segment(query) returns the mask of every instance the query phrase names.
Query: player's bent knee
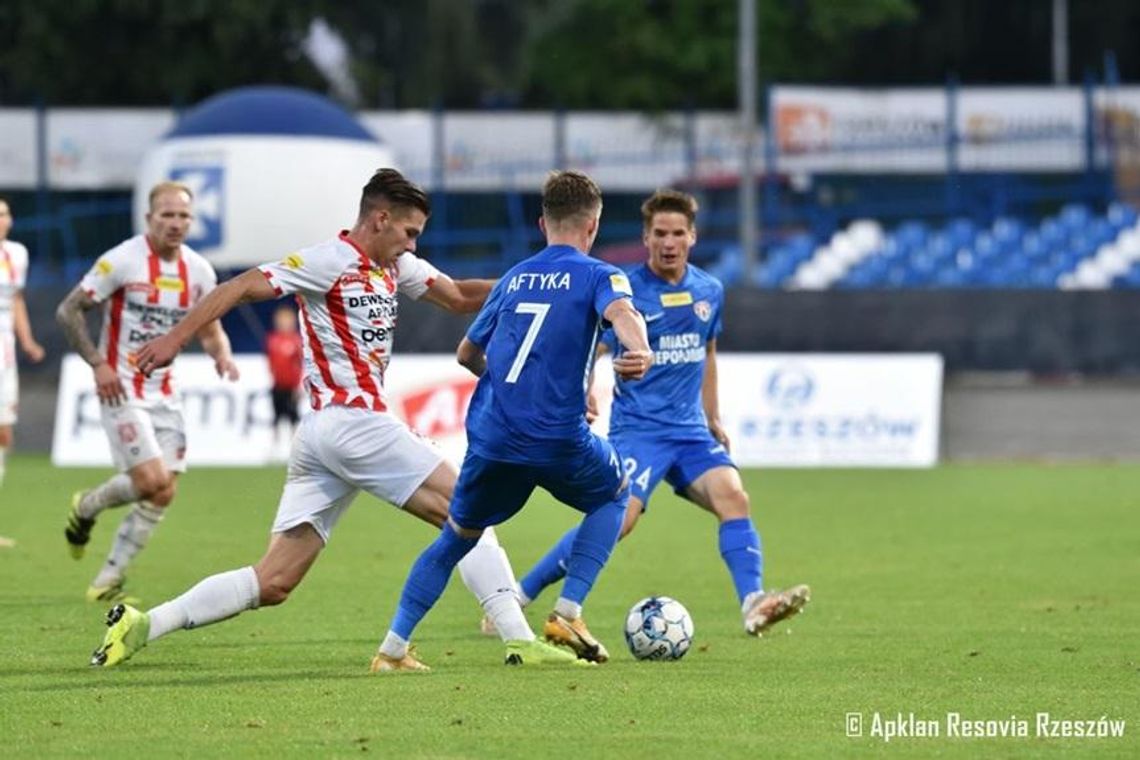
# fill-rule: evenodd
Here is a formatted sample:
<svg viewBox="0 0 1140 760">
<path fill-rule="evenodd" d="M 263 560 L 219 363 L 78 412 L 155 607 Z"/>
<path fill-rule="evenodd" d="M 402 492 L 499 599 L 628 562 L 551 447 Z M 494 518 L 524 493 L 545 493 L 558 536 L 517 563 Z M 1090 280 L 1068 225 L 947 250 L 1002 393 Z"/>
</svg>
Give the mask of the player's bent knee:
<svg viewBox="0 0 1140 760">
<path fill-rule="evenodd" d="M 750 516 L 750 499 L 747 493 L 741 489 L 733 489 L 714 502 L 714 510 L 722 520 L 726 520 L 744 518 Z"/>
<path fill-rule="evenodd" d="M 173 489 L 174 485 L 173 476 L 164 469 L 157 470 L 147 469 L 142 471 L 132 473 L 131 477 L 139 498 L 148 500 L 157 505 L 164 492 L 170 489 L 170 498 L 173 498 Z"/>
<path fill-rule="evenodd" d="M 167 487 L 161 489 L 155 493 L 148 499 L 152 505 L 158 508 L 165 508 L 173 502 L 176 491 L 176 487 L 172 481 Z"/>
</svg>

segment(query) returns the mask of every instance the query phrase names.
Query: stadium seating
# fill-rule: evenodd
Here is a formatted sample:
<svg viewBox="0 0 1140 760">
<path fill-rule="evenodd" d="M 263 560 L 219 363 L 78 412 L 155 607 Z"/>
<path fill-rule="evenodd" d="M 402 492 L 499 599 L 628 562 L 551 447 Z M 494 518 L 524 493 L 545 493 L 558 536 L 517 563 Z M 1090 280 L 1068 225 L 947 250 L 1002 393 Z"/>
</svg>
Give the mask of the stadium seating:
<svg viewBox="0 0 1140 760">
<path fill-rule="evenodd" d="M 1002 288 L 1085 289 L 1140 288 L 1140 224 L 1136 210 L 1126 204 L 1113 203 L 1101 215 L 1082 204 L 1067 204 L 1056 215 L 1034 222 L 1002 216 L 983 226 L 968 218 L 953 218 L 938 226 L 915 220 L 905 221 L 889 232 L 874 220 L 857 220 L 823 240 L 802 232 L 773 245 L 764 261 L 753 274 L 753 283 L 759 287 L 798 290 L 894 288 Z M 740 251 L 726 251 L 714 269 L 731 282 L 740 271 Z"/>
</svg>

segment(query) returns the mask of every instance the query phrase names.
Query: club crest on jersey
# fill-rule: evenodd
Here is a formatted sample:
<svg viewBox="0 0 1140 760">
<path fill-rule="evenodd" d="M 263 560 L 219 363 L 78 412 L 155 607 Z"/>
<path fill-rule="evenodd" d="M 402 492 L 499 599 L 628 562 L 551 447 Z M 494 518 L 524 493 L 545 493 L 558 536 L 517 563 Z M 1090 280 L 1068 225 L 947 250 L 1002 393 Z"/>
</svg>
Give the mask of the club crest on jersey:
<svg viewBox="0 0 1140 760">
<path fill-rule="evenodd" d="M 373 279 L 378 279 L 382 281 L 389 294 L 395 293 L 396 289 L 396 284 L 392 276 L 384 269 L 372 269 L 370 274 Z"/>
<path fill-rule="evenodd" d="M 281 262 L 286 268 L 294 270 L 300 269 L 304 264 L 303 258 L 296 252 L 285 257 Z"/>
<path fill-rule="evenodd" d="M 712 310 L 711 304 L 705 300 L 697 301 L 693 306 L 694 312 L 699 319 L 703 322 L 707 322 L 711 318 Z"/>
</svg>

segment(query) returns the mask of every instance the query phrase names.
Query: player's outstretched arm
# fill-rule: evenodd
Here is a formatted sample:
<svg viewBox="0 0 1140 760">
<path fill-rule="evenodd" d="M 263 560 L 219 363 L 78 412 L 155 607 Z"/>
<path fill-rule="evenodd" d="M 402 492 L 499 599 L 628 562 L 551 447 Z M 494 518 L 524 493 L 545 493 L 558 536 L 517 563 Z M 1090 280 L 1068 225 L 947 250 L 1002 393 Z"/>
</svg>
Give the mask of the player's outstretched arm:
<svg viewBox="0 0 1140 760">
<path fill-rule="evenodd" d="M 494 284 L 495 280 L 477 279 L 454 280 L 446 275 L 441 274 L 421 298 L 452 313 L 464 314 L 477 312 L 483 305 Z"/>
<path fill-rule="evenodd" d="M 470 371 L 477 377 L 481 377 L 486 369 L 486 356 L 482 348 L 464 336 L 457 350 L 457 359 L 460 364 Z"/>
<path fill-rule="evenodd" d="M 259 269 L 253 268 L 218 286 L 197 304 L 165 335 L 148 342 L 141 347 L 136 358 L 136 367 L 147 376 L 156 369 L 170 364 L 187 342 L 208 324 L 220 318 L 238 304 L 269 300 L 277 297 L 275 290 Z"/>
<path fill-rule="evenodd" d="M 703 376 L 701 393 L 702 397 L 702 404 L 706 417 L 709 429 L 714 438 L 725 447 L 726 451 L 730 450 L 730 440 L 720 420 L 719 407 L 718 376 L 716 356 L 716 339 L 710 339 L 707 343 L 706 350 L 705 371 Z"/>
<path fill-rule="evenodd" d="M 616 374 L 626 380 L 634 380 L 641 379 L 652 364 L 653 356 L 649 346 L 646 325 L 642 316 L 634 307 L 629 298 L 620 298 L 608 304 L 602 316 L 612 324 L 615 333 L 624 350 L 613 359 L 613 366 Z"/>
</svg>

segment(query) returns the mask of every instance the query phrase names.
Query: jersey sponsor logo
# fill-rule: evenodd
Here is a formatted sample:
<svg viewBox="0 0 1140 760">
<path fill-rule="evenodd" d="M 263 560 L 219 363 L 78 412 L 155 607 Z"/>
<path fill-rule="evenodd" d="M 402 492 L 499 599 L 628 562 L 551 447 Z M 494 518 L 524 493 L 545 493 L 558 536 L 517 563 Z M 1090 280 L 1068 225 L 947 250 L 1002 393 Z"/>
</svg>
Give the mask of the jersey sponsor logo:
<svg viewBox="0 0 1140 760">
<path fill-rule="evenodd" d="M 683 306 L 693 304 L 693 299 L 692 294 L 687 291 L 673 293 L 661 293 L 660 298 L 661 306 L 668 307 Z"/>
<path fill-rule="evenodd" d="M 623 274 L 611 274 L 610 279 L 611 287 L 614 292 L 621 293 L 627 295 L 632 296 L 632 289 L 628 278 Z"/>
<path fill-rule="evenodd" d="M 711 318 L 712 312 L 711 304 L 706 300 L 697 301 L 693 306 L 694 312 L 699 319 L 703 322 L 707 322 Z"/>
<path fill-rule="evenodd" d="M 361 329 L 359 334 L 362 341 L 366 343 L 379 342 L 383 342 L 387 341 L 391 334 L 391 329 L 387 327 L 370 327 Z"/>
<path fill-rule="evenodd" d="M 157 277 L 154 283 L 157 288 L 161 290 L 176 292 L 182 292 L 185 288 L 185 284 L 180 278 L 174 277 Z"/>
<path fill-rule="evenodd" d="M 571 290 L 571 276 L 569 272 L 552 272 L 550 273 L 520 273 L 513 276 L 507 286 L 507 292 L 511 293 L 522 289 L 531 290 Z M 613 274 L 611 281 L 618 276 Z"/>
<path fill-rule="evenodd" d="M 696 363 L 705 361 L 705 351 L 701 343 L 701 336 L 697 333 L 684 333 L 680 334 L 668 334 L 659 336 L 657 349 L 654 353 L 654 365 L 660 365 Z"/>
</svg>

